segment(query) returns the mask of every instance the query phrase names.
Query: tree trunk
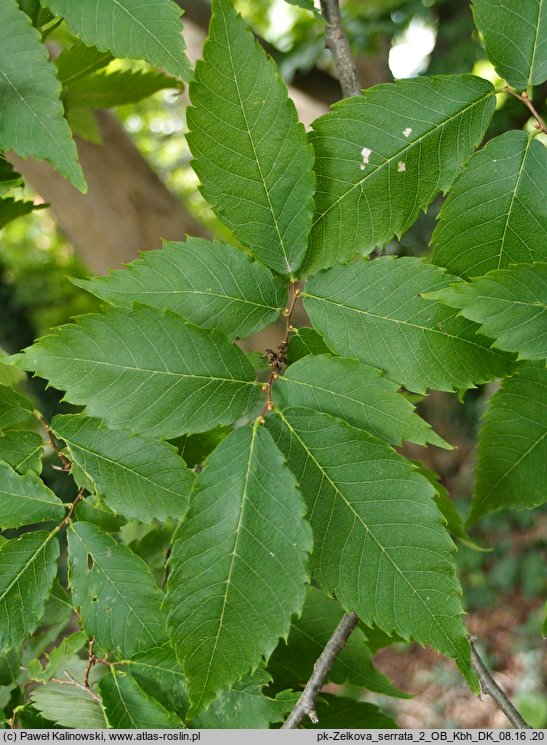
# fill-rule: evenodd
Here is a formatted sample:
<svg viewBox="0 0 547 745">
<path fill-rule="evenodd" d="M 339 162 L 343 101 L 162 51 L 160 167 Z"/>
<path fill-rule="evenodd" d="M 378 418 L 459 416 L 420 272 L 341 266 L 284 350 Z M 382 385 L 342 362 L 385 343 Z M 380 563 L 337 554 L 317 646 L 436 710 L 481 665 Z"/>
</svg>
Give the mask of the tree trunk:
<svg viewBox="0 0 547 745">
<path fill-rule="evenodd" d="M 102 111 L 97 113 L 103 144 L 97 145 L 76 137 L 79 159 L 87 179 L 89 191 L 85 196 L 81 194 L 45 162 L 31 159 L 24 160 L 14 155 L 10 157 L 15 167 L 51 207 L 60 228 L 92 272 L 102 274 L 136 258 L 139 251 L 161 247 L 161 238 L 184 240 L 185 234 L 207 236 L 207 230 L 189 214 L 180 200 L 171 193 L 142 156 L 118 122 L 110 113 Z"/>
</svg>

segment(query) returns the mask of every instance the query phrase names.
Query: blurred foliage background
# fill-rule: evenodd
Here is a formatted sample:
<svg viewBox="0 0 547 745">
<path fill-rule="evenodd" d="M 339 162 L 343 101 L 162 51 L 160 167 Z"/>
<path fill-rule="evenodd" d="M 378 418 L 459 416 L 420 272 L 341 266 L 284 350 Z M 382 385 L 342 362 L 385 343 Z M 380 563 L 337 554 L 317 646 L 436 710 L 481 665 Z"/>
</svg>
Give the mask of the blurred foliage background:
<svg viewBox="0 0 547 745">
<path fill-rule="evenodd" d="M 527 719 L 536 727 L 547 727 L 546 661 L 540 633 L 547 555 L 547 509 L 518 513 L 497 513 L 486 518 L 472 532 L 472 539 L 488 550 L 484 552 L 459 544 L 458 561 L 471 632 L 477 634 L 492 669 L 502 671 L 501 681 Z M 475 73 L 501 85 L 485 56 L 467 3 L 450 0 L 346 0 L 342 5 L 344 23 L 364 86 L 418 74 Z M 39 209 L 8 224 L 0 233 L 0 347 L 9 353 L 18 350 L 75 315 L 96 311 L 99 302 L 71 283 L 69 277 L 86 277 L 89 268 L 58 228 L 58 221 L 49 209 Z M 226 234 L 200 196 L 185 137 L 187 94 L 176 89 L 163 89 L 139 100 L 114 107 L 114 114 L 153 170 L 208 234 L 222 237 Z M 266 42 L 288 84 L 317 99 L 321 111 L 338 97 L 332 61 L 324 45 L 321 18 L 284 0 L 240 0 L 236 4 L 257 35 Z M 412 701 L 396 703 L 400 726 L 507 726 L 503 716 L 490 704 L 471 701 L 462 690 L 455 670 L 425 649 L 409 655 L 406 646 L 382 650 L 378 663 L 399 687 L 417 695 Z M 465 516 L 472 488 L 473 446 L 482 413 L 494 387 L 485 386 L 467 393 L 462 404 L 454 395 L 434 394 L 420 405 L 421 413 L 457 449 L 449 452 L 433 448 L 407 448 L 405 455 L 422 460 L 439 473 L 459 511 Z M 387 245 L 386 252 L 402 255 L 426 255 L 428 243 L 442 199 L 438 198 L 400 242 Z M 488 139 L 511 127 L 529 127 L 528 111 L 515 99 L 499 94 L 497 110 L 487 135 Z M 30 385 L 37 404 L 48 418 L 61 406 L 59 394 L 34 381 Z M 49 37 L 53 57 L 74 42 L 62 24 Z M 187 1 L 189 24 L 196 9 L 207 15 L 206 0 Z M 16 198 L 45 201 L 27 185 L 16 190 Z M 114 68 L 140 67 L 135 62 L 115 61 Z M 546 90 L 536 91 L 536 100 L 544 100 Z M 261 337 L 258 348 L 268 346 Z M 87 136 L 80 123 L 79 135 Z"/>
</svg>

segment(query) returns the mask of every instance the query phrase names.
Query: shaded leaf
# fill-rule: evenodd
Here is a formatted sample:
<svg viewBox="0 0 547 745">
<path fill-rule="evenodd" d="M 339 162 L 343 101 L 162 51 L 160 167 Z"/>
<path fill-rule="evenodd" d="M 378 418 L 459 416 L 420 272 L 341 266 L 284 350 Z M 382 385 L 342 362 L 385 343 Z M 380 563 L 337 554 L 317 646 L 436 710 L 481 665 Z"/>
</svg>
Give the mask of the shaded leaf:
<svg viewBox="0 0 547 745">
<path fill-rule="evenodd" d="M 543 366 L 526 365 L 519 368 L 516 374 L 503 382 L 501 388 L 490 401 L 480 429 L 477 455 L 476 478 L 470 521 L 474 521 L 488 512 L 503 509 L 533 508 L 545 502 L 547 495 L 545 487 L 547 479 L 547 372 Z"/>
<path fill-rule="evenodd" d="M 176 659 L 175 654 L 170 644 L 166 642 L 163 646 L 153 648 L 134 656 L 128 663 L 128 670 L 144 692 L 156 698 L 164 704 L 168 710 L 174 712 L 184 719 L 188 708 L 188 701 L 183 671 Z"/>
<path fill-rule="evenodd" d="M 325 343 L 322 336 L 316 331 L 310 328 L 301 328 L 296 330 L 290 338 L 286 357 L 288 366 L 308 355 L 332 354 L 332 352 Z"/>
<path fill-rule="evenodd" d="M 283 691 L 274 698 L 268 697 L 262 693 L 262 688 L 271 681 L 271 677 L 263 669 L 259 669 L 252 675 L 246 676 L 229 690 L 222 692 L 206 711 L 191 720 L 190 728 L 217 729 L 268 729 L 270 724 L 281 722 L 294 706 L 300 694 L 289 691 Z"/>
<path fill-rule="evenodd" d="M 0 25 L 2 29 L 2 44 L 0 48 L 0 76 L 3 82 L 0 92 L 0 106 L 2 113 L 0 124 L 0 150 L 13 150 L 23 158 L 31 156 L 48 162 L 83 193 L 86 189 L 84 175 L 78 162 L 76 148 L 71 136 L 70 128 L 63 116 L 63 109 L 60 97 L 61 86 L 55 76 L 55 66 L 49 59 L 48 51 L 42 42 L 40 33 L 32 26 L 30 19 L 18 6 L 15 0 L 4 0 L 0 5 Z"/>
<path fill-rule="evenodd" d="M 75 515 L 78 521 L 88 522 L 93 524 L 105 532 L 117 532 L 126 521 L 124 517 L 116 514 L 107 508 L 101 500 L 95 495 L 92 497 L 88 497 L 78 502 L 75 511 Z"/>
<path fill-rule="evenodd" d="M 0 385 L 0 430 L 4 431 L 27 424 L 31 420 L 32 416 L 33 406 L 29 400 L 6 385 Z"/>
<path fill-rule="evenodd" d="M 173 712 L 168 712 L 162 704 L 154 698 L 146 694 L 139 686 L 132 676 L 125 672 L 112 668 L 110 673 L 101 679 L 99 687 L 108 724 L 111 728 L 120 729 L 178 729 L 184 725 L 181 721 Z"/>
<path fill-rule="evenodd" d="M 403 637 L 429 644 L 456 661 L 472 690 L 478 690 L 478 682 L 471 666 L 466 630 L 461 618 L 460 587 L 455 575 L 454 546 L 442 523 L 442 517 L 433 499 L 434 489 L 411 464 L 380 440 L 333 417 L 304 408 L 294 408 L 267 419 L 266 425 L 286 457 L 305 498 L 314 535 L 314 552 L 312 556 L 312 576 L 328 594 L 334 593 L 345 610 L 356 612 L 366 624 L 374 623 L 388 633 L 395 631 Z"/>
<path fill-rule="evenodd" d="M 57 561 L 59 554 L 59 542 L 53 535 L 43 531 L 24 533 L 20 538 L 7 541 L 0 545 L 0 653 L 20 644 L 35 630 L 39 623 L 57 570 Z"/>
<path fill-rule="evenodd" d="M 19 474 L 7 463 L 0 461 L 0 528 L 3 530 L 7 528 L 13 528 L 49 520 L 61 521 L 65 515 L 65 508 L 61 501 L 42 481 L 34 472 L 28 471 L 24 474 Z"/>
<path fill-rule="evenodd" d="M 115 655 L 128 657 L 162 643 L 166 640 L 165 617 L 160 608 L 162 595 L 155 584 L 150 571 L 145 562 L 123 546 L 91 524 L 82 522 L 71 525 L 68 532 L 70 583 L 75 604 L 79 607 L 84 627 L 89 636 L 94 636 L 97 644 Z"/>
<path fill-rule="evenodd" d="M 487 54 L 499 75 L 513 86 L 519 88 L 542 84 L 547 78 L 547 7 L 542 0 L 519 0 L 518 4 L 512 0 L 472 0 L 472 7 L 475 24 L 482 35 Z"/>
<path fill-rule="evenodd" d="M 303 727 L 307 729 L 393 729 L 398 727 L 395 721 L 385 714 L 375 705 L 342 697 L 321 693 L 321 697 L 317 703 L 316 709 L 319 720 L 318 724 L 313 724 L 308 720 L 304 722 Z"/>
<path fill-rule="evenodd" d="M 444 266 L 453 274 L 468 277 L 480 276 L 492 270 L 509 267 L 513 263 L 527 263 L 545 258 L 544 246 L 547 242 L 547 210 L 543 196 L 543 185 L 547 177 L 547 156 L 544 146 L 521 131 L 511 131 L 493 139 L 483 148 L 470 158 L 465 168 L 455 182 L 438 216 L 438 222 L 432 237 L 433 263 Z"/>
<path fill-rule="evenodd" d="M 36 205 L 31 201 L 27 201 L 16 199 L 9 197 L 4 197 L 0 199 L 0 230 L 13 220 L 28 214 L 37 209 L 43 208 L 46 205 Z"/>
<path fill-rule="evenodd" d="M 6 462 L 14 469 L 22 474 L 29 470 L 35 471 L 37 474 L 41 472 L 42 464 L 41 460 L 44 444 L 41 436 L 35 432 L 24 430 L 9 431 L 0 438 L 0 460 Z"/>
<path fill-rule="evenodd" d="M 115 305 L 128 306 L 135 301 L 177 313 L 193 323 L 208 328 L 216 328 L 231 338 L 247 336 L 274 321 L 287 302 L 287 293 L 281 282 L 259 263 L 253 262 L 242 252 L 225 243 L 190 237 L 186 242 L 165 242 L 162 250 L 145 252 L 140 259 L 128 265 L 127 269 L 114 271 L 109 275 L 88 280 L 73 280 L 76 285 Z"/>
<path fill-rule="evenodd" d="M 56 15 L 64 17 L 72 33 L 89 45 L 94 45 L 100 51 L 110 51 L 117 57 L 139 59 L 145 60 L 154 66 L 165 68 L 169 73 L 187 80 L 190 76 L 190 66 L 185 54 L 185 48 L 180 21 L 181 10 L 173 0 L 47 0 L 47 5 Z"/>
<path fill-rule="evenodd" d="M 72 46 L 63 50 L 59 55 L 55 61 L 57 68 L 57 77 L 65 88 L 77 81 L 88 76 L 107 65 L 113 59 L 111 54 L 107 52 L 101 52 L 96 47 L 87 45 L 80 41 L 76 41 Z"/>
<path fill-rule="evenodd" d="M 231 344 L 218 331 L 201 329 L 168 312 L 142 306 L 131 309 L 107 308 L 103 314 L 81 316 L 78 323 L 60 327 L 56 334 L 44 337 L 19 356 L 20 365 L 48 379 L 55 387 L 66 390 L 66 399 L 74 403 L 87 405 L 86 413 L 104 418 L 109 426 L 145 433 L 149 436 L 175 437 L 190 431 L 201 431 L 233 421 L 246 412 L 258 399 L 259 387 L 252 368 L 239 348 Z"/>
<path fill-rule="evenodd" d="M 423 445 L 429 442 L 444 448 L 451 447 L 431 429 L 430 425 L 415 414 L 413 405 L 399 393 L 399 386 L 383 376 L 380 370 L 351 359 L 321 355 L 307 357 L 290 366 L 283 377 L 279 378 L 272 390 L 273 402 L 282 408 L 290 406 L 303 406 L 337 416 L 356 427 L 362 428 L 393 445 L 399 445 L 404 439 Z"/>
<path fill-rule="evenodd" d="M 35 707 L 47 719 L 65 728 L 86 729 L 104 728 L 107 726 L 100 701 L 96 695 L 78 687 L 49 682 L 45 685 L 33 689 L 30 698 Z"/>
<path fill-rule="evenodd" d="M 268 663 L 268 670 L 273 677 L 276 686 L 299 687 L 305 685 L 311 676 L 315 664 L 344 614 L 344 610 L 337 601 L 329 597 L 319 589 L 310 586 L 301 617 L 293 621 L 287 643 L 281 641 Z M 405 697 L 384 675 L 373 667 L 371 660 L 372 654 L 367 644 L 366 636 L 360 628 L 356 628 L 337 657 L 325 681 L 330 681 L 341 685 L 347 682 L 385 695 Z"/>
<path fill-rule="evenodd" d="M 44 683 L 48 681 L 59 671 L 62 673 L 66 664 L 85 646 L 87 638 L 84 632 L 80 631 L 69 635 L 63 638 L 58 646 L 46 653 L 47 662 L 43 668 L 40 660 L 35 658 L 29 661 L 28 666 L 30 679 Z"/>
<path fill-rule="evenodd" d="M 231 427 L 218 427 L 207 432 L 188 435 L 178 438 L 173 443 L 179 448 L 181 456 L 186 462 L 188 467 L 192 468 L 199 464 L 202 464 L 205 459 L 231 431 Z"/>
<path fill-rule="evenodd" d="M 0 156 L 0 197 L 12 189 L 23 185 L 23 180 L 19 173 L 16 172 L 11 165 L 1 153 Z"/>
<path fill-rule="evenodd" d="M 313 154 L 307 143 L 304 127 L 297 121 L 296 110 L 276 67 L 259 46 L 229 0 L 214 0 L 209 36 L 203 51 L 204 60 L 197 63 L 194 80 L 189 87 L 193 108 L 188 109 L 189 143 L 194 159 L 193 166 L 202 183 L 201 190 L 219 217 L 254 254 L 262 262 L 278 273 L 290 274 L 298 268 L 305 253 L 313 212 Z"/>
<path fill-rule="evenodd" d="M 168 89 L 182 89 L 184 85 L 177 80 L 162 73 L 151 70 L 135 70 L 127 69 L 107 71 L 102 70 L 72 83 L 64 90 L 63 99 L 66 108 L 82 108 L 107 109 L 131 103 L 135 103 L 161 90 Z"/>
<path fill-rule="evenodd" d="M 232 685 L 271 654 L 280 637 L 288 633 L 292 614 L 299 611 L 303 603 L 307 579 L 305 554 L 311 549 L 311 531 L 303 518 L 304 506 L 295 484 L 268 432 L 256 424 L 235 430 L 222 441 L 209 457 L 195 484 L 188 517 L 176 533 L 170 560 L 171 571 L 168 582 L 169 623 L 172 643 L 187 678 L 193 714 L 208 705 L 221 690 Z"/>
<path fill-rule="evenodd" d="M 155 519 L 164 521 L 170 517 L 182 518 L 188 509 L 188 500 L 194 476 L 177 453 L 175 448 L 167 443 L 138 436 L 129 436 L 124 432 L 108 429 L 100 420 L 78 415 L 55 416 L 51 423 L 52 430 L 66 443 L 70 460 L 78 465 L 92 482 L 110 509 L 129 518 L 136 518 L 144 522 L 151 522 Z"/>
<path fill-rule="evenodd" d="M 336 267 L 309 280 L 303 293 L 305 307 L 314 325 L 323 334 L 328 345 L 337 352 L 383 370 L 387 377 L 418 393 L 425 393 L 428 388 L 442 390 L 464 389 L 508 373 L 512 368 L 511 360 L 504 354 L 490 349 L 491 341 L 475 333 L 479 327 L 438 302 L 424 299 L 421 295 L 448 286 L 455 278 L 417 258 L 380 257 L 371 261 L 362 260 L 347 267 Z"/>
<path fill-rule="evenodd" d="M 471 151 L 481 140 L 495 107 L 492 84 L 473 75 L 448 75 L 431 78 L 414 78 L 376 86 L 365 91 L 363 96 L 346 99 L 334 105 L 332 112 L 315 120 L 310 138 L 316 154 L 317 189 L 316 196 L 316 214 L 303 273 L 309 275 L 340 262 L 345 262 L 360 254 L 368 254 L 377 246 L 382 247 L 396 235 L 400 237 L 440 191 L 446 191 Z"/>
<path fill-rule="evenodd" d="M 459 283 L 430 294 L 429 296 L 459 310 L 461 315 L 480 324 L 479 332 L 495 339 L 494 347 L 518 354 L 518 359 L 544 359 L 547 355 L 547 263 L 538 263 L 533 265 L 513 265 L 508 269 L 493 271 L 482 277 L 476 278 L 472 283 Z"/>
</svg>

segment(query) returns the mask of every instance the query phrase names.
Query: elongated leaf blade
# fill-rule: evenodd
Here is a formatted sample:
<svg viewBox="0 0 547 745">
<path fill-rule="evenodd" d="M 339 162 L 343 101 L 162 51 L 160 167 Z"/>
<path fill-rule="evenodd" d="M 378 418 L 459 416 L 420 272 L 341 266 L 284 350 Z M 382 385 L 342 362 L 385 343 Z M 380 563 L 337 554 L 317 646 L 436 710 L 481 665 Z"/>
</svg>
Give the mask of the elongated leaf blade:
<svg viewBox="0 0 547 745">
<path fill-rule="evenodd" d="M 439 291 L 432 293 L 431 297 L 460 310 L 461 315 L 482 325 L 478 331 L 496 340 L 492 346 L 518 354 L 518 359 L 543 359 L 547 357 L 547 263 L 537 263 L 533 265 L 513 265 L 510 269 L 494 271 L 469 283 L 458 283 Z"/>
<path fill-rule="evenodd" d="M 68 532 L 69 554 L 69 578 L 75 604 L 79 607 L 84 627 L 89 635 L 93 636 L 101 649 L 110 651 L 116 656 L 130 657 L 134 654 L 156 646 L 166 641 L 165 616 L 160 607 L 162 597 L 145 562 L 128 549 L 89 523 L 80 522 L 71 526 Z"/>
<path fill-rule="evenodd" d="M 347 262 L 359 254 L 368 254 L 377 246 L 383 247 L 394 235 L 401 236 L 440 191 L 446 191 L 472 149 L 479 144 L 494 110 L 495 101 L 491 84 L 480 78 L 468 75 L 409 79 L 376 86 L 364 92 L 363 96 L 343 100 L 335 105 L 332 112 L 315 121 L 310 139 L 316 154 L 317 189 L 315 218 L 303 273 L 309 275 L 340 262 Z"/>
<path fill-rule="evenodd" d="M 501 388 L 490 401 L 479 434 L 475 488 L 470 519 L 471 523 L 488 512 L 503 509 L 515 509 L 532 508 L 544 503 L 547 497 L 545 486 L 547 481 L 547 372 L 541 365 L 535 366 L 529 364 L 521 367 L 515 376 L 504 381 Z"/>
<path fill-rule="evenodd" d="M 547 6 L 543 0 L 519 0 L 518 4 L 510 0 L 473 0 L 472 7 L 475 23 L 483 38 L 487 54 L 499 75 L 514 87 L 525 89 L 529 86 L 542 84 L 547 78 Z"/>
<path fill-rule="evenodd" d="M 26 201 L 9 197 L 0 198 L 0 230 L 6 226 L 9 223 L 18 218 L 31 213 L 35 208 L 34 202 Z"/>
<path fill-rule="evenodd" d="M 0 544 L 0 654 L 13 647 L 20 645 L 38 626 L 57 571 L 57 561 L 59 554 L 59 544 L 57 538 L 43 531 L 24 533 L 20 538 L 10 540 Z"/>
<path fill-rule="evenodd" d="M 404 439 L 423 445 L 428 442 L 443 447 L 450 447 L 433 431 L 429 425 L 415 414 L 413 405 L 399 393 L 399 386 L 383 376 L 380 370 L 350 359 L 322 355 L 308 356 L 289 367 L 284 376 L 279 378 L 272 390 L 274 403 L 280 407 L 303 406 L 337 416 L 356 427 L 363 429 L 393 445 L 400 445 Z"/>
<path fill-rule="evenodd" d="M 166 643 L 160 647 L 153 648 L 134 656 L 128 663 L 128 670 L 139 686 L 144 692 L 162 702 L 167 709 L 174 712 L 184 719 L 188 709 L 188 700 L 185 680 L 182 668 L 176 659 L 175 654 L 170 644 Z"/>
<path fill-rule="evenodd" d="M 59 683 L 50 682 L 45 685 L 35 688 L 31 694 L 32 703 L 45 718 L 63 727 L 78 729 L 100 729 L 107 727 L 102 706 L 100 702 L 92 692 L 79 687 L 63 685 Z"/>
<path fill-rule="evenodd" d="M 77 41 L 70 47 L 62 51 L 55 61 L 57 68 L 57 76 L 64 88 L 68 87 L 79 79 L 84 78 L 104 67 L 112 60 L 112 56 L 107 52 L 100 52 L 97 48 L 87 45 L 80 41 Z"/>
<path fill-rule="evenodd" d="M 0 431 L 6 431 L 27 424 L 31 420 L 33 407 L 30 401 L 23 396 L 12 389 L 7 385 L 0 385 Z"/>
<path fill-rule="evenodd" d="M 162 250 L 145 252 L 140 259 L 128 265 L 128 269 L 115 271 L 105 277 L 97 277 L 90 280 L 74 280 L 74 283 L 114 305 L 129 306 L 135 301 L 158 308 L 172 311 L 205 328 L 216 328 L 231 338 L 247 336 L 273 322 L 287 302 L 287 293 L 283 285 L 266 267 L 251 261 L 240 251 L 225 243 L 189 237 L 187 242 L 166 242 Z"/>
<path fill-rule="evenodd" d="M 311 677 L 314 665 L 319 657 L 344 614 L 344 610 L 337 601 L 329 597 L 319 589 L 310 586 L 301 617 L 293 622 L 288 640 L 279 644 L 268 663 L 268 670 L 273 677 L 276 686 L 297 686 Z M 373 667 L 371 660 L 372 655 L 363 632 L 358 626 L 352 633 L 346 644 L 337 657 L 325 680 L 342 685 L 347 682 L 385 695 L 405 697 L 390 682 L 385 676 Z"/>
<path fill-rule="evenodd" d="M 182 89 L 183 85 L 178 81 L 160 72 L 148 70 L 128 70 L 99 71 L 87 77 L 79 79 L 66 88 L 63 97 L 63 101 L 68 108 L 81 108 L 106 109 L 131 103 L 135 103 L 161 90 L 168 89 Z"/>
<path fill-rule="evenodd" d="M 107 720 L 110 727 L 118 729 L 178 729 L 183 727 L 182 721 L 172 712 L 168 712 L 162 704 L 154 698 L 146 694 L 130 674 L 113 668 L 111 672 L 100 680 L 99 687 Z"/>
<path fill-rule="evenodd" d="M 48 162 L 83 193 L 86 189 L 85 179 L 77 158 L 76 148 L 71 136 L 70 128 L 63 116 L 63 109 L 60 99 L 61 86 L 55 76 L 55 66 L 49 59 L 46 47 L 42 44 L 40 33 L 33 27 L 27 14 L 20 10 L 15 0 L 4 0 L 0 5 L 0 24 L 2 28 L 2 44 L 0 48 L 0 76 L 2 83 L 0 90 L 0 107 L 2 114 L 0 121 L 0 150 L 13 150 L 23 158 L 30 156 Z"/>
<path fill-rule="evenodd" d="M 171 641 L 186 674 L 193 713 L 206 707 L 220 691 L 230 686 L 271 654 L 280 637 L 288 634 L 292 614 L 299 611 L 303 603 L 307 579 L 306 556 L 311 547 L 311 532 L 303 517 L 304 505 L 293 479 L 268 432 L 256 425 L 235 430 L 212 452 L 197 479 L 188 518 L 177 531 L 170 561 L 171 571 L 168 584 Z"/>
<path fill-rule="evenodd" d="M 315 327 L 323 334 L 328 345 L 335 351 L 383 370 L 386 376 L 413 391 L 425 393 L 428 388 L 442 390 L 464 389 L 508 373 L 512 366 L 510 359 L 502 353 L 490 349 L 491 341 L 477 334 L 478 326 L 438 302 L 424 299 L 421 295 L 447 286 L 456 279 L 416 258 L 381 257 L 370 261 L 363 260 L 346 267 L 336 267 L 310 280 L 303 295 L 305 307 Z"/>
<path fill-rule="evenodd" d="M 25 351 L 19 363 L 26 369 L 34 370 L 58 388 L 66 390 L 66 399 L 74 403 L 87 405 L 86 413 L 104 418 L 111 427 L 171 438 L 189 432 L 207 430 L 217 425 L 230 423 L 246 412 L 259 398 L 259 385 L 256 381 L 254 371 L 241 350 L 215 330 L 204 330 L 168 312 L 142 306 L 131 309 L 107 309 L 102 315 L 81 316 L 78 323 L 61 326 L 55 335 L 47 336 Z"/>
<path fill-rule="evenodd" d="M 268 59 L 228 0 L 214 0 L 209 36 L 204 48 L 204 60 L 197 63 L 194 80 L 190 86 L 190 96 L 193 106 L 188 112 L 189 144 L 195 159 L 193 166 L 202 183 L 201 191 L 220 218 L 242 242 L 251 248 L 255 257 L 275 271 L 284 274 L 293 273 L 300 265 L 306 249 L 313 211 L 313 154 L 307 143 L 303 126 L 298 123 L 295 107 L 273 62 Z"/>
<path fill-rule="evenodd" d="M 259 668 L 254 674 L 246 676 L 229 690 L 221 693 L 208 709 L 192 719 L 191 724 L 192 729 L 196 728 L 211 729 L 268 729 L 270 724 L 282 721 L 296 703 L 299 694 L 291 691 L 284 691 L 278 694 L 275 698 L 271 698 L 262 692 L 263 687 L 271 682 L 271 678 L 264 670 Z"/>
<path fill-rule="evenodd" d="M 439 214 L 438 222 L 432 237 L 433 263 L 446 267 L 449 272 L 464 277 L 476 277 L 496 269 L 507 268 L 513 263 L 529 263 L 544 259 L 547 240 L 547 209 L 543 195 L 543 185 L 547 178 L 547 155 L 544 146 L 521 131 L 511 131 L 493 139 L 483 148 L 471 157 L 464 170 L 456 180 Z"/>
<path fill-rule="evenodd" d="M 454 547 L 434 500 L 434 488 L 410 464 L 383 442 L 328 415 L 303 408 L 294 408 L 267 419 L 266 425 L 285 456 L 306 500 L 315 543 L 312 559 L 312 577 L 330 594 L 334 593 L 344 609 L 356 612 L 367 625 L 374 623 L 388 633 L 395 631 L 403 637 L 429 644 L 455 660 L 473 690 L 478 690 L 478 682 L 471 668 L 467 633 L 461 618 L 460 587 L 455 574 Z"/>
<path fill-rule="evenodd" d="M 35 473 L 30 471 L 22 475 L 18 473 L 7 463 L 0 461 L 0 528 L 3 530 L 7 528 L 14 528 L 48 520 L 55 520 L 60 521 L 65 515 L 65 510 L 63 504 Z"/>
<path fill-rule="evenodd" d="M 44 444 L 41 436 L 35 432 L 24 430 L 15 430 L 7 432 L 4 436 L 0 436 L 0 461 L 4 461 L 17 471 L 22 474 L 29 470 L 40 473 L 42 464 L 41 460 Z"/>
<path fill-rule="evenodd" d="M 110 509 L 129 518 L 135 518 L 145 522 L 151 522 L 155 519 L 164 521 L 171 517 L 178 520 L 185 515 L 194 476 L 177 453 L 175 448 L 167 443 L 138 436 L 129 436 L 123 432 L 109 429 L 99 420 L 79 415 L 55 416 L 51 425 L 54 432 L 66 443 L 71 461 L 79 466 L 91 481 Z"/>
<path fill-rule="evenodd" d="M 144 60 L 155 66 L 163 68 L 173 75 L 188 80 L 190 76 L 190 66 L 185 54 L 185 48 L 180 21 L 181 10 L 173 0 L 47 0 L 47 6 L 57 15 L 64 17 L 71 31 L 88 45 L 94 45 L 100 51 L 111 51 L 115 56 Z"/>
</svg>

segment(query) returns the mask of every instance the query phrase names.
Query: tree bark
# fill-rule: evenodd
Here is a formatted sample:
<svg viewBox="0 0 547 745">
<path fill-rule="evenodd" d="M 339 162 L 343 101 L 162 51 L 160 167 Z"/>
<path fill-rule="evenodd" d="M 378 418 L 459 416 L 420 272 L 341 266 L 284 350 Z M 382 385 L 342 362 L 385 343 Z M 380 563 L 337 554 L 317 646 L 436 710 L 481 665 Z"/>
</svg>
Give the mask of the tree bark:
<svg viewBox="0 0 547 745">
<path fill-rule="evenodd" d="M 97 145 L 76 137 L 79 159 L 87 179 L 89 191 L 85 196 L 81 194 L 45 162 L 31 159 L 24 160 L 14 155 L 9 158 L 25 179 L 51 207 L 56 217 L 59 227 L 93 273 L 102 274 L 136 258 L 139 251 L 161 247 L 161 238 L 184 240 L 185 234 L 208 236 L 205 228 L 189 214 L 180 200 L 170 192 L 137 149 L 112 114 L 103 111 L 97 113 L 103 144 Z"/>
</svg>

